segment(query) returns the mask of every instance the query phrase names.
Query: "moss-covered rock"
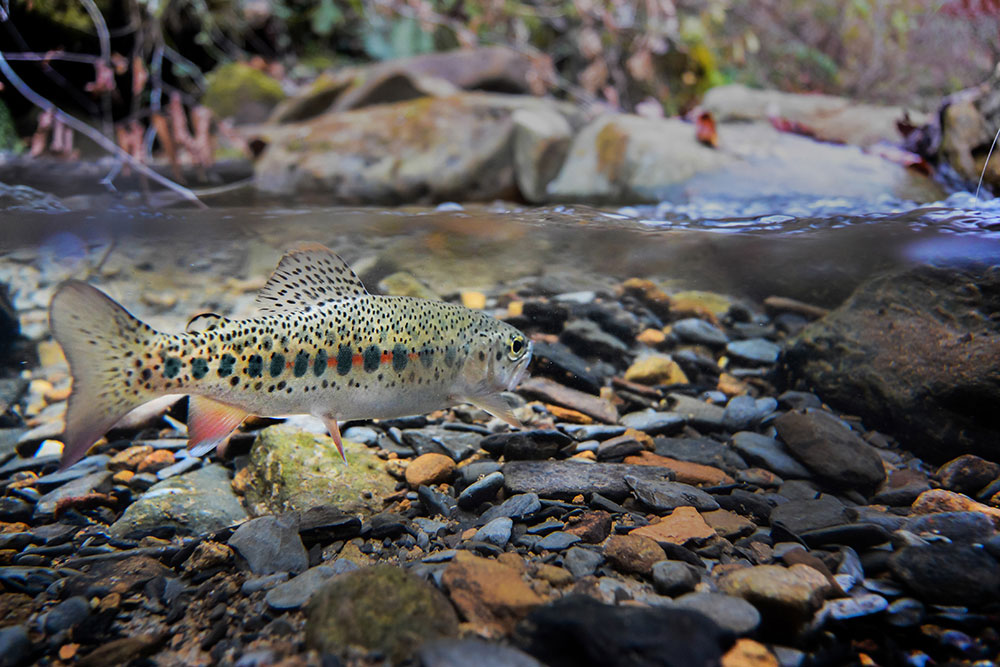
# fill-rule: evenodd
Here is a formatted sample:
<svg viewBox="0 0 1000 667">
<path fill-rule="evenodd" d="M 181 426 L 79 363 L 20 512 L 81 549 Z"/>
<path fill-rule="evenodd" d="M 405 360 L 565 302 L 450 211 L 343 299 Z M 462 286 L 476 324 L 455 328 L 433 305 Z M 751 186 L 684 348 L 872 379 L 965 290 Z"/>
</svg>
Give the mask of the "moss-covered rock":
<svg viewBox="0 0 1000 667">
<path fill-rule="evenodd" d="M 322 653 L 343 654 L 349 645 L 384 652 L 394 665 L 411 656 L 418 647 L 428 641 L 457 636 L 458 620 L 454 610 L 442 593 L 426 582 L 395 566 L 379 565 L 339 575 L 314 595 L 307 610 L 306 641 L 308 646 Z"/>
<path fill-rule="evenodd" d="M 232 118 L 238 123 L 252 123 L 265 121 L 273 108 L 286 96 L 279 82 L 266 74 L 244 63 L 228 63 L 218 67 L 207 75 L 207 87 L 202 103 L 222 118 Z"/>
<path fill-rule="evenodd" d="M 250 461 L 251 480 L 246 498 L 253 514 L 279 513 L 330 504 L 337 505 L 343 512 L 369 514 L 382 510 L 382 498 L 394 492 L 396 481 L 385 471 L 383 463 L 364 445 L 347 440 L 343 442 L 348 465 L 344 465 L 331 438 L 303 432 L 288 426 L 278 425 L 262 430 L 251 450 Z"/>
</svg>

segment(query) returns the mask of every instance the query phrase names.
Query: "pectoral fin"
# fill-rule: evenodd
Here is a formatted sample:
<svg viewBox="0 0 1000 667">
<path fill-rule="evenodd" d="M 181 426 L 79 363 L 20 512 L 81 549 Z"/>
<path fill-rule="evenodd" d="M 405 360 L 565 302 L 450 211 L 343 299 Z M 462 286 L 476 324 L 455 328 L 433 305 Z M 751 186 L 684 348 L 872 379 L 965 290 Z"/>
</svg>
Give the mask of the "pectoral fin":
<svg viewBox="0 0 1000 667">
<path fill-rule="evenodd" d="M 189 448 L 193 456 L 202 456 L 218 446 L 220 454 L 224 454 L 224 443 L 248 415 L 247 411 L 201 396 L 191 396 L 189 400 L 188 417 Z"/>
<path fill-rule="evenodd" d="M 483 396 L 471 397 L 463 397 L 460 400 L 471 404 L 502 420 L 508 424 L 519 429 L 524 427 L 500 393 Z"/>
</svg>

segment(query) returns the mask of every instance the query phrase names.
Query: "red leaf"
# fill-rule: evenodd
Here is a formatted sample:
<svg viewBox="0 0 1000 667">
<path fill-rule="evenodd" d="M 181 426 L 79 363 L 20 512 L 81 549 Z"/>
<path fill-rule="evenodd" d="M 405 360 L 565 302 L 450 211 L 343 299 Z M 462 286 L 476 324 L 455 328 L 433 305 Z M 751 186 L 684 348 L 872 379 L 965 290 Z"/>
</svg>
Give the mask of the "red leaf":
<svg viewBox="0 0 1000 667">
<path fill-rule="evenodd" d="M 772 116 L 767 118 L 774 128 L 780 132 L 785 132 L 815 138 L 816 134 L 815 131 L 801 123 L 782 117 Z"/>
<path fill-rule="evenodd" d="M 695 132 L 696 138 L 700 143 L 713 148 L 717 148 L 719 143 L 718 138 L 716 124 L 712 115 L 709 111 L 702 110 L 697 115 L 695 121 Z"/>
</svg>

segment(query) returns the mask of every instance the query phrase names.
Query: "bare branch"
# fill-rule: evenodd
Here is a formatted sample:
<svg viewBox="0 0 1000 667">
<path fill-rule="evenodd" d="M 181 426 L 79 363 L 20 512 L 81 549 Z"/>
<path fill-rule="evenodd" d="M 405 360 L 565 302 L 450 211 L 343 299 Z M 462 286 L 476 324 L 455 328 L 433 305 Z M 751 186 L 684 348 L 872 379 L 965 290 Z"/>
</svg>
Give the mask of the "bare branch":
<svg viewBox="0 0 1000 667">
<path fill-rule="evenodd" d="M 139 172 L 161 185 L 177 193 L 200 208 L 208 208 L 190 190 L 166 178 L 123 151 L 104 135 L 85 123 L 59 109 L 51 102 L 38 94 L 24 83 L 12 68 L 6 59 L 4 53 L 0 50 L 0 70 L 15 89 L 28 100 L 41 109 L 52 113 L 59 117 L 65 125 L 86 136 L 99 145 L 105 150 L 124 160 Z"/>
</svg>

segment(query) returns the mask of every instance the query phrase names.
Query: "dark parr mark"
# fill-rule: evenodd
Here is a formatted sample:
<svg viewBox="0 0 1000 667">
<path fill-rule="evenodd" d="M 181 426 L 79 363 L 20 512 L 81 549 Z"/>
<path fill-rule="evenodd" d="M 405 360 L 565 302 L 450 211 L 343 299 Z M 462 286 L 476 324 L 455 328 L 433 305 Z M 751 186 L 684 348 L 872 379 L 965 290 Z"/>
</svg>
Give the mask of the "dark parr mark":
<svg viewBox="0 0 1000 667">
<path fill-rule="evenodd" d="M 293 371 L 294 377 L 301 377 L 305 375 L 308 369 L 309 363 L 309 354 L 304 351 L 300 351 L 296 356 L 294 363 Z"/>
<path fill-rule="evenodd" d="M 253 355 L 248 358 L 247 375 L 251 377 L 261 377 L 263 369 L 263 358 L 259 355 Z"/>
<path fill-rule="evenodd" d="M 352 359 L 353 355 L 351 346 L 341 344 L 338 349 L 337 362 L 337 372 L 341 375 L 345 375 L 350 372 L 352 365 Z"/>
<path fill-rule="evenodd" d="M 433 356 L 434 352 L 432 348 L 428 347 L 425 347 L 420 350 L 420 359 L 425 368 L 429 368 L 433 361 Z"/>
<path fill-rule="evenodd" d="M 192 377 L 195 379 L 201 379 L 208 373 L 208 363 L 206 359 L 200 358 L 196 358 L 191 361 L 191 367 Z"/>
<path fill-rule="evenodd" d="M 285 364 L 285 356 L 279 353 L 274 353 L 271 358 L 269 370 L 271 377 L 277 377 L 283 372 Z"/>
<path fill-rule="evenodd" d="M 229 354 L 224 354 L 221 358 L 217 372 L 220 377 L 226 377 L 232 373 L 236 358 Z"/>
<path fill-rule="evenodd" d="M 328 357 L 327 353 L 323 348 L 316 353 L 313 365 L 313 372 L 315 376 L 320 377 L 325 373 Z"/>
<path fill-rule="evenodd" d="M 450 368 L 456 361 L 457 352 L 454 347 L 449 345 L 445 349 L 444 363 Z"/>
<path fill-rule="evenodd" d="M 372 372 L 378 369 L 380 363 L 381 351 L 377 345 L 371 345 L 365 349 L 363 357 L 363 367 L 366 372 Z"/>
<path fill-rule="evenodd" d="M 406 367 L 408 363 L 406 346 L 398 342 L 393 349 L 393 367 L 395 371 L 402 372 Z"/>
<path fill-rule="evenodd" d="M 165 360 L 163 373 L 165 378 L 175 378 L 179 373 L 183 362 L 178 357 L 170 357 Z"/>
</svg>

